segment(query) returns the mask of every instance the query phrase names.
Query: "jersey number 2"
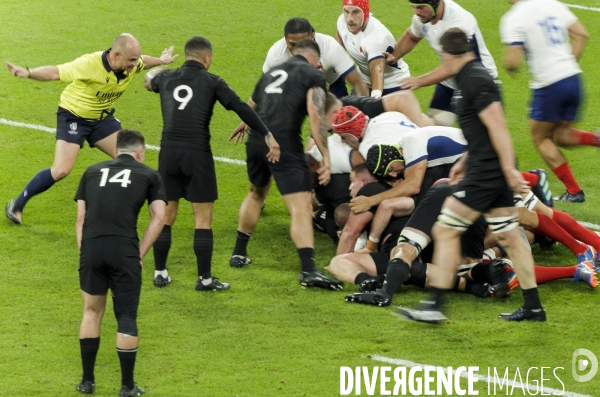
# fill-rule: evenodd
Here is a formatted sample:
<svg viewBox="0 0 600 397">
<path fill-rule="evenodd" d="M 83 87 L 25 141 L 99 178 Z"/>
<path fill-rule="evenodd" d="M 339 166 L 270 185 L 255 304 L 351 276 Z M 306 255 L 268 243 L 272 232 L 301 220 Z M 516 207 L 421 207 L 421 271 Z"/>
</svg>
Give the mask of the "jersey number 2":
<svg viewBox="0 0 600 397">
<path fill-rule="evenodd" d="M 132 184 L 129 178 L 131 173 L 131 169 L 124 169 L 113 176 L 108 180 L 109 172 L 110 168 L 104 168 L 100 170 L 102 173 L 102 177 L 99 186 L 103 187 L 106 186 L 107 179 L 109 183 L 121 183 L 121 187 L 127 187 L 128 184 Z"/>
<path fill-rule="evenodd" d="M 265 92 L 268 94 L 274 93 L 281 94 L 283 91 L 283 89 L 279 87 L 287 80 L 288 76 L 288 75 L 285 71 L 281 70 L 277 70 L 271 73 L 270 74 L 274 77 L 280 76 L 277 79 L 271 83 L 265 88 Z"/>
</svg>

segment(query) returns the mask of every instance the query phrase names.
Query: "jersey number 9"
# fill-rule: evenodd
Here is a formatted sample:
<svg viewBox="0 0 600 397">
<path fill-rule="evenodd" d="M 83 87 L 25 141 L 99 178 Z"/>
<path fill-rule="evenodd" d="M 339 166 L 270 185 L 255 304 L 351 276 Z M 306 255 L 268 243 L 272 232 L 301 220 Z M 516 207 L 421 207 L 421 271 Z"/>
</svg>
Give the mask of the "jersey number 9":
<svg viewBox="0 0 600 397">
<path fill-rule="evenodd" d="M 178 102 L 180 102 L 180 104 L 178 108 L 179 110 L 183 110 L 186 106 L 193 96 L 193 92 L 191 88 L 189 86 L 185 85 L 179 85 L 174 89 L 173 94 L 174 99 Z M 185 91 L 185 96 L 181 96 L 181 91 Z"/>
</svg>

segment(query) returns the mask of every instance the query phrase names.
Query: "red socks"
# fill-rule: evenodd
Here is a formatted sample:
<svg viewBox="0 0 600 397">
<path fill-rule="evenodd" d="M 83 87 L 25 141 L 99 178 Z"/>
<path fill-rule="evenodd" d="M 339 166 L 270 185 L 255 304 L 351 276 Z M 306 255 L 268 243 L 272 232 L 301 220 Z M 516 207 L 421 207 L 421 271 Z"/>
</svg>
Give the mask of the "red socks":
<svg viewBox="0 0 600 397">
<path fill-rule="evenodd" d="M 560 242 L 566 246 L 576 255 L 582 254 L 587 250 L 587 246 L 579 242 L 570 234 L 552 219 L 541 213 L 536 213 L 538 218 L 539 223 L 537 228 L 532 230 L 532 231 Z"/>
<path fill-rule="evenodd" d="M 534 173 L 528 172 L 521 172 L 522 175 L 526 182 L 527 181 L 528 182 L 530 187 L 533 186 L 538 183 L 539 179 L 539 175 Z"/>
<path fill-rule="evenodd" d="M 553 214 L 553 220 L 562 228 L 566 231 L 574 238 L 594 247 L 598 251 L 600 248 L 600 236 L 592 231 L 579 224 L 574 218 L 567 214 L 552 208 Z"/>
<path fill-rule="evenodd" d="M 569 132 L 573 135 L 580 145 L 586 145 L 591 146 L 600 147 L 600 140 L 598 135 L 594 133 L 582 130 L 571 128 Z"/>
<path fill-rule="evenodd" d="M 561 180 L 570 194 L 575 194 L 583 190 L 579 186 L 572 173 L 568 164 L 569 163 L 565 163 L 552 170 L 557 177 Z"/>
<path fill-rule="evenodd" d="M 536 282 L 538 285 L 546 282 L 555 280 L 559 279 L 570 278 L 574 277 L 575 273 L 577 269 L 577 266 L 563 267 L 550 267 L 534 265 L 534 269 L 536 278 Z"/>
</svg>

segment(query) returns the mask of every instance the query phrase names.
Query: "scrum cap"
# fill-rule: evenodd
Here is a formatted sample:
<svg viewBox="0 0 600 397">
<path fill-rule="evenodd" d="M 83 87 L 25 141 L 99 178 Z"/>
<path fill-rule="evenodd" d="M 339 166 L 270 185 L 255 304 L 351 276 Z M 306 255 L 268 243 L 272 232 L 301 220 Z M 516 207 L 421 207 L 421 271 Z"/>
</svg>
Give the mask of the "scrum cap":
<svg viewBox="0 0 600 397">
<path fill-rule="evenodd" d="M 345 106 L 335 113 L 332 122 L 332 127 L 334 132 L 338 134 L 351 134 L 359 139 L 361 138 L 368 121 L 367 116 L 361 111 L 355 107 L 351 106 Z"/>
<path fill-rule="evenodd" d="M 361 9 L 363 13 L 363 26 L 367 23 L 368 17 L 369 19 L 370 7 L 369 0 L 343 0 L 343 6 L 350 6 L 357 7 Z"/>
<path fill-rule="evenodd" d="M 374 176 L 381 178 L 387 175 L 389 166 L 394 162 L 399 161 L 404 162 L 404 158 L 398 147 L 389 145 L 377 144 L 379 145 L 374 145 L 369 148 L 367 155 L 366 163 L 369 170 Z"/>
<path fill-rule="evenodd" d="M 431 9 L 432 13 L 432 16 L 436 17 L 438 6 L 439 8 L 440 0 L 409 0 L 410 4 L 414 6 L 427 6 Z"/>
</svg>

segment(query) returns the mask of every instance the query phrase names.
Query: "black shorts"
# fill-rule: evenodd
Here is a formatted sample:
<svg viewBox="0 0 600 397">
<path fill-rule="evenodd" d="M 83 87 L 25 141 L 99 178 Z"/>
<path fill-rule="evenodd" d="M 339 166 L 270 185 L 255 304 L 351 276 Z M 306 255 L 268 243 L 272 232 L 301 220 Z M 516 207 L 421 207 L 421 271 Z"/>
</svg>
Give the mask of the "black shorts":
<svg viewBox="0 0 600 397">
<path fill-rule="evenodd" d="M 159 153 L 159 163 L 158 170 L 165 184 L 165 189 L 168 201 L 176 201 L 182 198 L 193 203 L 204 203 L 217 201 L 218 195 L 217 182 L 213 155 L 209 152 L 205 152 L 194 149 L 167 146 L 162 148 Z"/>
<path fill-rule="evenodd" d="M 114 110 L 104 118 L 100 120 L 86 120 L 75 115 L 63 108 L 59 107 L 57 113 L 57 124 L 56 139 L 65 141 L 71 143 L 77 143 L 82 148 L 86 139 L 90 147 L 94 147 L 95 143 L 121 130 L 121 125 L 118 119 L 113 116 Z"/>
<path fill-rule="evenodd" d="M 127 237 L 119 236 L 104 236 L 82 241 L 79 272 L 81 290 L 92 295 L 105 294 L 109 288 L 114 291 L 129 291 L 141 287 L 142 280 L 141 275 L 142 271 L 138 241 Z"/>
<path fill-rule="evenodd" d="M 493 208 L 499 208 L 514 207 L 513 190 L 508 186 L 504 177 L 500 171 L 484 172 L 480 172 L 474 170 L 470 172 L 468 170 L 465 178 L 459 182 L 453 195 L 458 200 L 465 205 L 479 212 L 484 213 Z"/>
<path fill-rule="evenodd" d="M 421 186 L 420 191 L 417 195 L 412 197 L 415 202 L 415 209 L 423 199 L 434 183 L 440 179 L 447 178 L 452 167 L 454 163 L 446 164 L 433 167 L 427 169 L 422 182 Z"/>
<path fill-rule="evenodd" d="M 377 273 L 377 275 L 385 275 L 387 271 L 387 269 L 390 259 L 389 253 L 385 253 L 378 251 L 377 252 L 373 252 L 369 254 L 373 260 L 375 264 Z"/>
<path fill-rule="evenodd" d="M 269 149 L 266 145 L 246 143 L 247 169 L 249 180 L 254 186 L 261 187 L 265 187 L 269 182 L 272 175 L 282 196 L 283 195 L 301 192 L 312 192 L 312 177 L 303 152 L 299 153 L 281 152 L 281 156 L 279 162 L 275 163 L 270 163 L 267 159 L 266 155 Z"/>
</svg>

